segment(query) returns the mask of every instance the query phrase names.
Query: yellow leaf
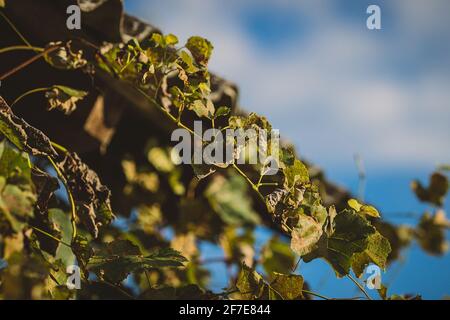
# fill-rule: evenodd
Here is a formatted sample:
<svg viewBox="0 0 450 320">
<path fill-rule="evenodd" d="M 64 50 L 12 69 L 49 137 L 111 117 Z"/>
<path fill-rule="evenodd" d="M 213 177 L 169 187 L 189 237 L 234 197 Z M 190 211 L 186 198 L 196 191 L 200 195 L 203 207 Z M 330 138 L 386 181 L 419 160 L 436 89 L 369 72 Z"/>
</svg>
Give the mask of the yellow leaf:
<svg viewBox="0 0 450 320">
<path fill-rule="evenodd" d="M 371 216 L 377 218 L 381 217 L 378 211 L 375 207 L 368 205 L 363 205 L 361 208 L 360 213 L 367 214 L 365 215 Z"/>
<path fill-rule="evenodd" d="M 362 206 L 356 199 L 351 199 L 347 202 L 349 206 L 349 207 L 353 209 L 357 212 L 359 212 Z"/>
</svg>

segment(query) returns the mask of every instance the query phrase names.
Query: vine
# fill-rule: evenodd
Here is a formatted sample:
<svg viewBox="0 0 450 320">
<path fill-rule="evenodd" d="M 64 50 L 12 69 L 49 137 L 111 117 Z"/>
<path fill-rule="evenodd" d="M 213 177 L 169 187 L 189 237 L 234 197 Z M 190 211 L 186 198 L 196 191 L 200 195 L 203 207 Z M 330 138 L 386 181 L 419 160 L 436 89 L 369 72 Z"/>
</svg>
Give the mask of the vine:
<svg viewBox="0 0 450 320">
<path fill-rule="evenodd" d="M 112 223 L 115 217 L 111 203 L 111 192 L 101 181 L 98 175 L 74 153 L 52 141 L 42 132 L 15 115 L 12 108 L 24 102 L 24 98 L 44 91 L 49 111 L 55 109 L 69 116 L 89 93 L 61 85 L 53 85 L 27 91 L 15 99 L 10 105 L 0 96 L 0 133 L 9 141 L 0 143 L 0 190 L 0 243 L 13 235 L 26 234 L 32 246 L 44 259 L 38 263 L 59 271 L 56 276 L 49 271 L 48 275 L 54 283 L 47 291 L 51 298 L 71 297 L 75 294 L 61 285 L 63 260 L 75 260 L 82 270 L 84 291 L 80 295 L 92 295 L 98 282 L 110 287 L 129 299 L 136 297 L 121 284 L 128 275 L 134 275 L 141 289 L 138 298 L 170 297 L 181 298 L 187 294 L 204 298 L 281 299 L 304 299 L 314 296 L 325 300 L 332 299 L 308 289 L 302 276 L 295 273 L 300 261 L 308 262 L 320 258 L 328 262 L 338 277 L 348 277 L 367 299 L 372 299 L 360 282 L 351 275 L 361 276 L 367 265 L 374 264 L 385 269 L 394 248 L 392 238 L 400 238 L 400 232 L 385 232 L 390 226 L 379 220 L 381 215 L 375 207 L 350 198 L 338 211 L 337 205 L 324 205 L 322 186 L 311 174 L 311 169 L 296 156 L 292 147 L 285 145 L 280 149 L 277 166 L 281 169 L 274 175 L 267 175 L 266 164 L 240 165 L 238 161 L 241 154 L 236 152 L 231 162 L 191 165 L 196 178 L 189 183 L 189 188 L 199 188 L 200 181 L 205 181 L 204 194 L 193 199 L 195 192 L 191 190 L 183 197 L 185 190 L 180 173 L 169 160 L 170 147 L 151 146 L 147 156 L 149 163 L 158 172 L 149 172 L 137 167 L 133 160 L 123 159 L 122 164 L 127 184 L 124 193 L 156 194 L 162 177 L 172 193 L 180 198 L 180 222 L 187 211 L 195 219 L 195 213 L 215 212 L 201 218 L 206 225 L 193 231 L 188 220 L 185 225 L 173 223 L 178 232 L 170 244 L 156 230 L 162 219 L 157 203 L 139 202 L 138 233 L 131 232 L 112 241 L 121 232 Z M 10 77 L 42 58 L 52 67 L 72 72 L 81 70 L 92 76 L 101 72 L 129 85 L 147 100 L 149 107 L 157 108 L 174 126 L 184 129 L 201 140 L 202 146 L 211 144 L 191 128 L 194 120 L 221 132 L 230 129 L 271 131 L 272 127 L 266 118 L 252 113 L 248 115 L 236 114 L 232 106 L 216 105 L 211 94 L 213 90 L 208 65 L 214 47 L 209 41 L 199 36 L 190 37 L 183 46 L 177 48 L 178 40 L 175 35 L 154 33 L 142 41 L 132 39 L 126 43 L 96 45 L 82 39 L 51 43 L 44 47 L 32 46 L 7 17 L 0 13 L 25 44 L 0 49 L 0 54 L 27 50 L 35 52 L 34 56 L 0 76 L 0 81 Z M 204 289 L 200 261 L 195 243 L 200 238 L 207 238 L 218 218 L 220 241 L 226 256 L 221 262 L 227 265 L 240 264 L 240 272 L 225 292 L 213 293 Z M 283 236 L 289 236 L 289 245 L 276 235 L 265 246 L 259 259 L 265 270 L 267 281 L 256 269 L 257 259 L 246 256 L 254 240 L 250 232 L 265 214 Z M 428 189 L 417 182 L 413 185 L 418 198 L 441 208 L 448 188 L 447 176 L 437 172 L 431 178 Z M 440 238 L 449 224 L 438 210 L 433 216 L 424 215 L 417 231 L 409 229 L 397 242 L 410 243 L 413 234 L 427 248 L 427 235 L 419 228 L 432 228 Z M 40 166 L 39 158 L 47 159 L 66 191 L 71 229 L 70 242 L 64 239 L 68 234 L 55 227 L 57 219 L 68 222 L 63 205 L 53 207 L 59 183 Z M 14 192 L 14 198 L 27 204 L 26 210 L 18 210 L 7 192 Z M 259 202 L 259 214 L 254 212 L 247 187 Z M 150 252 L 144 243 L 150 239 L 157 243 Z M 173 290 L 162 287 L 172 281 L 179 286 Z M 381 298 L 388 299 L 386 292 L 385 288 L 379 290 Z M 63 256 L 59 244 L 71 250 Z M 73 50 L 73 43 L 80 44 L 83 50 Z M 89 280 L 89 274 L 95 274 L 98 281 Z M 56 242 L 57 246 L 47 244 L 45 239 Z M 236 232 L 237 227 L 243 228 L 243 235 Z M 227 192 L 237 200 L 223 196 Z M 169 246 L 185 249 L 178 252 Z M 269 148 L 269 156 L 277 152 Z M 208 209 L 202 211 L 205 201 Z M 140 239 L 143 232 L 148 238 Z"/>
</svg>

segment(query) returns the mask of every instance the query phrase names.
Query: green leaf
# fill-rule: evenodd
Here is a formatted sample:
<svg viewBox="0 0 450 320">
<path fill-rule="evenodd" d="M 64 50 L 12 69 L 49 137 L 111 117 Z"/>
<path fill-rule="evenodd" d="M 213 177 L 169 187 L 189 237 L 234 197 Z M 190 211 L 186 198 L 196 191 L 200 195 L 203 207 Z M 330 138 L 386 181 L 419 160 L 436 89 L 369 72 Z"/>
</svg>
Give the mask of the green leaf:
<svg viewBox="0 0 450 320">
<path fill-rule="evenodd" d="M 63 112 L 67 115 L 71 114 L 72 112 L 76 110 L 76 104 L 85 97 L 88 93 L 84 91 L 77 90 L 69 87 L 58 85 L 53 85 L 49 91 L 47 91 L 45 95 L 48 100 L 49 106 L 49 110 L 58 109 Z"/>
<path fill-rule="evenodd" d="M 174 164 L 171 159 L 168 151 L 162 148 L 158 147 L 154 147 L 149 150 L 147 154 L 147 158 L 151 164 L 155 167 L 155 169 L 161 172 L 168 173 L 174 170 Z"/>
<path fill-rule="evenodd" d="M 368 242 L 365 250 L 359 253 L 355 253 L 352 258 L 352 268 L 356 276 L 359 277 L 362 275 L 366 267 L 371 263 L 373 263 L 380 267 L 380 268 L 385 269 L 388 255 L 391 251 L 390 242 L 378 232 L 374 232 L 376 233 L 370 235 L 367 240 Z"/>
<path fill-rule="evenodd" d="M 178 43 L 178 39 L 175 35 L 171 34 L 168 34 L 164 36 L 164 38 L 166 45 L 171 46 L 176 45 Z"/>
<path fill-rule="evenodd" d="M 66 243 L 70 243 L 72 238 L 72 234 L 73 232 L 69 214 L 59 209 L 54 208 L 49 210 L 48 214 L 50 222 L 56 226 L 56 229 L 60 231 L 61 239 L 63 241 Z M 74 264 L 75 257 L 72 252 L 72 248 L 66 246 L 58 243 L 58 246 L 56 250 L 55 259 L 59 259 L 65 265 L 69 265 Z M 78 238 L 81 235 L 77 235 Z M 38 232 L 35 234 L 38 235 Z"/>
<path fill-rule="evenodd" d="M 89 260 L 88 268 L 99 276 L 108 280 L 115 284 L 120 282 L 126 278 L 129 273 L 152 269 L 152 268 L 173 267 L 179 267 L 184 265 L 183 263 L 187 261 L 179 252 L 169 248 L 159 250 L 147 256 L 143 256 L 138 246 L 134 245 L 130 240 L 115 240 L 108 244 Z"/>
<path fill-rule="evenodd" d="M 0 175 L 8 179 L 14 179 L 16 182 L 19 178 L 23 183 L 31 183 L 31 175 L 30 160 L 28 156 L 25 152 L 21 152 L 4 140 L 0 142 Z"/>
<path fill-rule="evenodd" d="M 381 217 L 377 209 L 374 207 L 373 206 L 360 204 L 356 199 L 351 199 L 347 202 L 349 206 L 349 207 L 353 209 L 357 212 L 361 214 L 366 215 L 377 218 Z"/>
<path fill-rule="evenodd" d="M 291 166 L 294 164 L 295 158 L 295 154 L 292 146 L 287 146 L 289 147 L 281 147 L 280 152 L 280 160 L 286 167 Z"/>
<path fill-rule="evenodd" d="M 373 217 L 378 218 L 380 218 L 380 215 L 378 211 L 375 207 L 368 205 L 363 205 L 360 211 L 360 213 Z"/>
<path fill-rule="evenodd" d="M 338 276 L 343 276 L 348 274 L 352 263 L 353 254 L 362 252 L 367 249 L 369 241 L 369 236 L 375 233 L 376 229 L 363 217 L 353 211 L 345 210 L 336 215 L 334 220 L 335 228 L 334 232 L 330 235 L 324 234 L 318 243 L 317 249 L 308 254 L 303 257 L 304 262 L 308 262 L 316 258 L 323 258 L 330 263 Z"/>
<path fill-rule="evenodd" d="M 227 224 L 231 225 L 254 224 L 259 224 L 260 220 L 259 216 L 253 209 L 252 204 L 252 200 L 248 195 L 248 186 L 246 181 L 240 176 L 233 173 L 228 179 L 219 175 L 214 176 L 212 181 L 205 191 L 205 196 L 213 209 L 222 219 Z"/>
<path fill-rule="evenodd" d="M 76 237 L 74 240 L 71 245 L 72 245 L 71 250 L 72 248 L 73 252 L 77 259 L 78 264 L 84 268 L 85 269 L 94 253 L 93 248 L 92 250 L 91 245 L 86 237 L 79 234 L 78 233 Z"/>
<path fill-rule="evenodd" d="M 220 106 L 222 107 L 217 108 L 214 115 L 214 118 L 217 118 L 222 116 L 226 116 L 231 113 L 231 108 L 224 106 Z"/>
<path fill-rule="evenodd" d="M 185 65 L 186 63 L 187 68 L 184 69 L 186 73 L 191 74 L 195 73 L 199 71 L 199 68 L 194 65 L 194 62 L 192 58 L 187 52 L 183 50 L 179 54 L 180 57 L 184 63 Z"/>
<path fill-rule="evenodd" d="M 347 202 L 349 206 L 349 207 L 353 209 L 357 212 L 359 212 L 362 206 L 356 199 L 351 199 Z"/>
<path fill-rule="evenodd" d="M 195 100 L 193 103 L 188 106 L 188 109 L 192 110 L 196 113 L 198 117 L 205 117 L 211 119 L 213 116 L 215 111 L 214 106 L 211 100 L 207 100 L 206 104 L 201 100 Z"/>
<path fill-rule="evenodd" d="M 34 216 L 34 207 L 37 199 L 34 186 L 31 180 L 31 170 L 29 166 L 29 159 L 27 154 L 19 151 L 13 147 L 5 140 L 0 143 L 0 233 L 7 235 L 16 232 L 21 231 L 27 221 Z"/>
<path fill-rule="evenodd" d="M 274 273 L 269 288 L 270 300 L 276 300 L 280 299 L 285 300 L 296 300 L 303 299 L 303 287 L 304 281 L 302 276 L 298 275 L 285 275 L 287 274 Z"/>
<path fill-rule="evenodd" d="M 185 46 L 192 54 L 197 63 L 201 65 L 206 66 L 208 62 L 212 52 L 213 48 L 212 44 L 206 39 L 198 36 L 194 36 L 189 38 Z"/>
<path fill-rule="evenodd" d="M 36 156 L 48 156 L 57 157 L 57 153 L 53 148 L 48 137 L 39 130 L 31 126 L 22 119 L 14 115 L 11 109 L 7 104 L 5 100 L 0 95 L 0 132 L 13 144 L 20 150 Z"/>
<path fill-rule="evenodd" d="M 277 188 L 265 197 L 268 210 L 273 214 L 278 215 L 286 215 L 284 216 L 296 215 L 299 206 L 304 199 L 304 193 L 310 188 L 308 168 L 298 159 L 291 159 L 288 152 L 281 152 L 282 159 L 286 159 L 286 163 L 282 162 L 281 167 L 284 177 L 283 188 Z M 320 201 L 318 197 L 314 196 L 314 201 L 315 199 L 318 205 Z M 324 212 L 326 218 L 326 211 L 323 207 Z"/>
<path fill-rule="evenodd" d="M 12 232 L 16 232 L 20 231 L 28 220 L 34 216 L 34 205 L 36 201 L 36 195 L 26 186 L 19 186 L 11 184 L 3 185 L 3 177 L 0 177 L 0 218 L 2 233 L 8 234 Z"/>
<path fill-rule="evenodd" d="M 282 273 L 290 273 L 294 265 L 295 261 L 295 256 L 293 252 L 290 248 L 289 244 L 281 240 L 278 236 L 274 236 L 269 240 L 263 248 L 261 254 L 262 263 L 265 273 L 270 276 L 275 272 Z"/>
<path fill-rule="evenodd" d="M 309 183 L 309 175 L 307 167 L 299 160 L 295 159 L 293 164 L 284 168 L 283 172 L 285 176 L 285 181 L 284 183 L 286 188 L 291 188 L 296 185 L 299 184 L 304 184 Z"/>
<path fill-rule="evenodd" d="M 151 39 L 160 46 L 163 47 L 165 47 L 165 40 L 163 35 L 159 33 L 153 33 Z"/>
<path fill-rule="evenodd" d="M 241 295 L 242 299 L 248 300 L 252 300 L 267 297 L 267 286 L 264 281 L 263 277 L 254 270 L 248 267 L 244 262 L 241 266 L 241 270 L 238 276 L 236 286 L 239 291 Z"/>
</svg>

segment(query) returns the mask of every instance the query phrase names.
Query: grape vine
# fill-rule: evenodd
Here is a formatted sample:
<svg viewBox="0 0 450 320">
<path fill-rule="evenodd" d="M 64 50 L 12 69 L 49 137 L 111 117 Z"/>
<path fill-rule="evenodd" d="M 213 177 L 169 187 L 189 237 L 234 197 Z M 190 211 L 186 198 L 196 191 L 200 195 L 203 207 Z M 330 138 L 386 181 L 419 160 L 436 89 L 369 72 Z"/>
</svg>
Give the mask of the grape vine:
<svg viewBox="0 0 450 320">
<path fill-rule="evenodd" d="M 31 287 L 41 285 L 40 298 L 58 299 L 114 296 L 129 299 L 171 299 L 186 298 L 219 299 L 333 299 L 311 290 L 297 270 L 300 263 L 324 258 L 338 277 L 347 277 L 362 294 L 349 299 L 372 299 L 359 279 L 370 263 L 384 269 L 414 237 L 423 249 L 434 254 L 445 252 L 445 231 L 450 225 L 442 208 L 448 185 L 445 169 L 434 173 L 427 188 L 416 180 L 412 186 L 419 199 L 434 205 L 435 213 L 423 215 L 417 228 L 394 226 L 382 220 L 380 212 L 373 206 L 348 196 L 340 201 L 329 201 L 330 194 L 321 172 L 297 157 L 292 146 L 283 143 L 277 158 L 280 170 L 274 175 L 267 175 L 266 164 L 242 165 L 238 162 L 240 154 L 235 152 L 232 161 L 213 164 L 194 164 L 190 167 L 174 165 L 170 158 L 172 147 L 168 137 L 162 142 L 146 134 L 145 156 L 125 154 L 118 160 L 124 181 L 120 189 L 110 190 L 103 182 L 103 177 L 84 162 L 70 147 L 61 145 L 16 114 L 17 108 L 33 108 L 28 99 L 38 96 L 47 102 L 47 112 L 59 112 L 70 118 L 105 79 L 117 82 L 145 102 L 145 108 L 158 110 L 173 128 L 182 128 L 195 137 L 194 121 L 201 121 L 204 127 L 218 130 L 237 129 L 271 132 L 272 126 L 265 117 L 236 111 L 233 105 L 219 104 L 214 99 L 215 90 L 208 65 L 214 47 L 208 40 L 198 36 L 191 37 L 180 47 L 176 35 L 156 32 L 141 40 L 134 38 L 126 42 L 97 44 L 81 38 L 52 42 L 40 47 L 29 42 L 12 22 L 2 13 L 18 38 L 25 43 L 0 48 L 0 57 L 19 51 L 33 56 L 0 75 L 1 81 L 26 71 L 32 64 L 46 62 L 49 68 L 85 75 L 95 84 L 89 91 L 59 84 L 25 90 L 9 103 L 0 95 L 0 194 L 0 296 L 8 298 L 15 279 L 10 266 L 36 271 L 27 280 Z M 229 271 L 229 286 L 222 292 L 210 292 L 207 284 L 208 276 L 207 263 L 224 263 Z M 75 264 L 81 268 L 81 290 L 70 290 L 65 284 L 65 266 Z M 201 257 L 198 247 L 200 240 L 220 244 L 225 255 L 215 260 Z M 271 228 L 274 235 L 259 252 L 255 252 L 255 228 L 261 225 Z M 413 297 L 389 295 L 385 286 L 378 290 L 381 299 L 408 299 Z M 126 218 L 127 228 L 119 227 L 116 222 L 133 210 L 135 218 Z M 17 297 L 35 298 L 22 287 Z M 175 234 L 172 238 L 165 237 L 163 231 L 168 225 Z M 131 290 L 124 282 L 131 277 L 137 290 Z M 203 147 L 214 143 L 198 136 Z M 115 191 L 119 191 L 122 206 L 115 201 Z M 232 265 L 239 265 L 239 273 L 232 275 Z M 62 183 L 64 193 L 57 192 Z M 276 151 L 269 148 L 269 156 Z M 259 265 L 264 272 L 256 271 Z"/>
</svg>

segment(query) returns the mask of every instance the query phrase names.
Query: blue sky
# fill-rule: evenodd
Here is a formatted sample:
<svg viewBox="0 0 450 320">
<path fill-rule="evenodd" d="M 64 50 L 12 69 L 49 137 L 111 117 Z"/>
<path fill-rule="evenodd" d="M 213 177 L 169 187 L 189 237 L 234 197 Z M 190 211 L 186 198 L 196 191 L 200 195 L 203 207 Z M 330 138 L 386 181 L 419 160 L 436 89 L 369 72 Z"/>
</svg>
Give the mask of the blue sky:
<svg viewBox="0 0 450 320">
<path fill-rule="evenodd" d="M 125 2 L 127 11 L 159 27 L 166 33 L 175 33 L 183 42 L 191 35 L 201 35 L 211 40 L 215 48 L 209 67 L 216 73 L 238 84 L 240 90 L 240 103 L 244 108 L 267 116 L 275 128 L 279 128 L 283 138 L 293 142 L 301 155 L 324 168 L 329 178 L 353 190 L 357 190 L 357 175 L 353 156 L 358 153 L 363 159 L 367 175 L 366 199 L 373 203 L 383 211 L 386 219 L 399 223 L 416 224 L 415 220 L 403 220 L 389 213 L 411 211 L 422 212 L 426 207 L 418 203 L 409 190 L 409 183 L 413 178 L 427 179 L 427 175 L 439 164 L 450 163 L 450 19 L 450 0 L 397 0 L 393 1 L 339 0 L 309 0 L 305 1 L 269 0 L 231 0 L 227 1 L 211 0 L 133 0 Z M 405 255 L 405 262 L 398 267 L 399 271 L 392 282 L 392 293 L 421 291 L 426 298 L 441 298 L 445 293 L 450 294 L 450 257 L 436 258 L 428 256 L 414 246 Z M 335 280 L 328 266 L 317 263 L 302 266 L 301 272 L 328 295 L 343 296 L 354 294 L 352 285 L 345 280 Z M 381 8 L 382 30 L 371 31 L 366 28 L 366 9 L 369 4 L 378 4 Z M 217 265 L 217 275 L 222 271 Z"/>
</svg>

